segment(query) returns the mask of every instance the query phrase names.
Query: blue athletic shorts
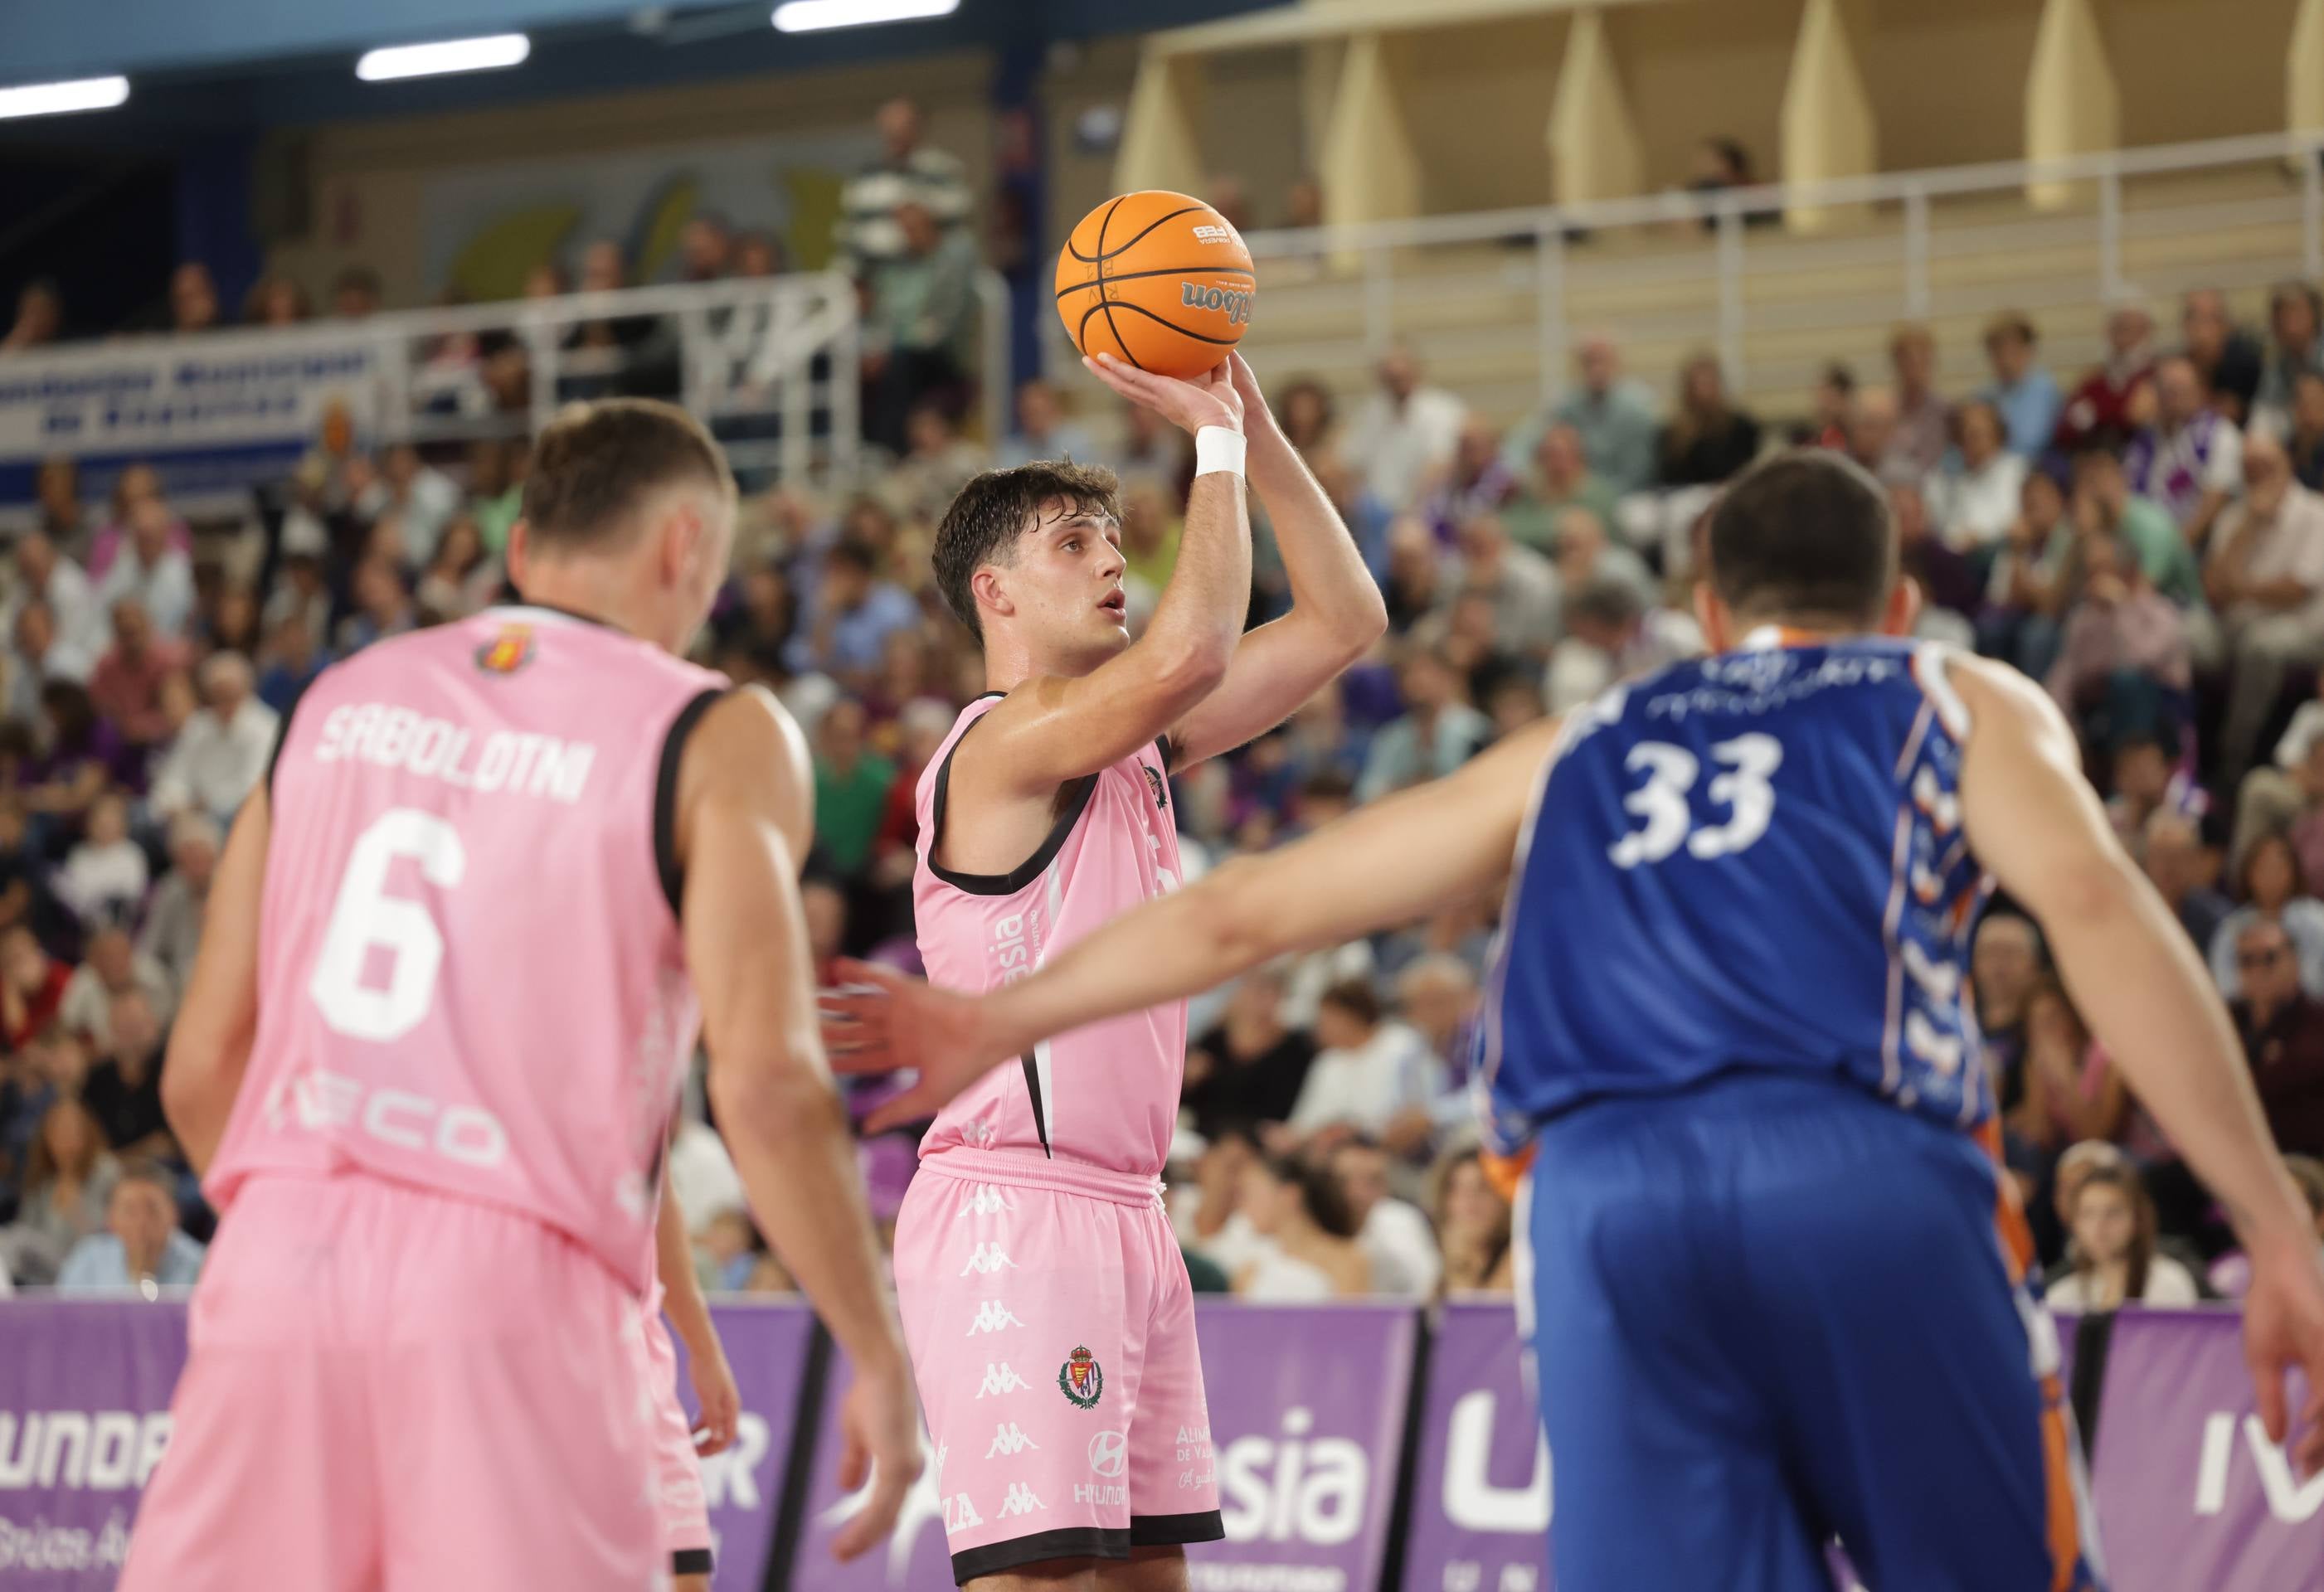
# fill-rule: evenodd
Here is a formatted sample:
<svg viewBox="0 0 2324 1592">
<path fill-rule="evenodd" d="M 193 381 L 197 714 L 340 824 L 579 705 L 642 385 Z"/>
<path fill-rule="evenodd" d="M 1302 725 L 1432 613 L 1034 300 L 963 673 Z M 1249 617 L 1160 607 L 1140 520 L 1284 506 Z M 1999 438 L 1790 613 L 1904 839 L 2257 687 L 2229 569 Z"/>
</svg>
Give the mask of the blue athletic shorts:
<svg viewBox="0 0 2324 1592">
<path fill-rule="evenodd" d="M 1838 1536 L 1867 1584 L 1881 1592 L 2094 1592 L 2101 1584 L 2078 1454 L 2058 1374 L 2054 1331 L 2025 1290 L 1997 1228 L 1997 1169 L 1979 1145 L 1836 1081 L 1737 1072 L 1683 1094 L 1588 1104 L 1540 1128 L 1521 1248 L 1553 1475 L 1552 1556 L 1557 1587 L 1582 1592 L 1826 1592 L 1824 1546 Z"/>
</svg>

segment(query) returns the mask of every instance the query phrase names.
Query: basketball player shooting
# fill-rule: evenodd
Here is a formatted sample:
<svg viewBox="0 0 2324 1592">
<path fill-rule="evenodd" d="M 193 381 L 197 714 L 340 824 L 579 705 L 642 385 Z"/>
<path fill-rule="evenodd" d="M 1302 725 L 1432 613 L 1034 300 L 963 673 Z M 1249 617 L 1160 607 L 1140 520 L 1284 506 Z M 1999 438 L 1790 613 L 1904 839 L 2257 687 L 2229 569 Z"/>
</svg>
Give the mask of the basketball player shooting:
<svg viewBox="0 0 2324 1592">
<path fill-rule="evenodd" d="M 1332 504 L 1278 429 L 1245 362 L 1237 356 L 1191 382 L 1094 361 L 1106 384 L 1194 434 L 1197 459 L 1176 569 L 1144 634 L 1133 644 L 1126 623 L 1115 484 L 1110 473 L 1060 461 L 984 474 L 964 487 L 938 529 L 933 561 L 946 602 L 982 641 L 989 693 L 965 709 L 918 785 L 918 939 L 932 978 L 975 992 L 1019 978 L 1110 918 L 1176 887 L 1180 869 L 1167 777 L 1268 731 L 1370 646 L 1386 627 L 1382 601 Z M 1187 1586 L 1182 1544 L 1222 1536 L 1189 1284 L 1158 1190 L 1177 1108 L 1185 1045 L 1185 1005 L 1174 996 L 1037 1044 L 948 1103 L 929 1130 L 897 1222 L 895 1282 L 932 1437 L 954 1578 L 991 1592 L 1039 1586 L 1173 1592 Z M 1245 636 L 1250 549 L 1243 492 L 1248 474 L 1270 514 L 1292 588 L 1290 612 Z"/>
<path fill-rule="evenodd" d="M 883 1109 L 892 1120 L 992 1094 L 1042 1039 L 1177 1000 L 1277 956 L 1410 922 L 1513 877 L 1480 1070 L 1495 1146 L 1536 1152 L 1517 1218 L 1554 1475 L 1557 1583 L 1650 1592 L 1801 1592 L 1829 1587 L 1820 1547 L 1836 1532 L 1868 1584 L 1884 1588 L 2054 1592 L 2099 1584 L 2050 1322 L 2024 1291 L 2023 1228 L 1993 1154 L 1997 1111 L 1966 989 L 1969 935 L 1990 875 L 2042 922 L 2073 998 L 2136 1092 L 2227 1210 L 2255 1269 L 2244 1329 L 2264 1426 L 2286 1440 L 2288 1370 L 2307 1374 L 2301 1463 L 2324 1463 L 2324 1272 L 2303 1205 L 2273 1147 L 2219 997 L 2172 916 L 2115 839 L 2064 720 L 2040 688 L 2005 667 L 1905 640 L 1917 607 L 1881 489 L 1835 454 L 1776 458 L 1736 483 L 1715 512 L 1697 609 L 1717 653 L 1617 687 L 1563 722 L 1518 732 L 1450 777 L 1367 806 L 1298 844 L 1228 866 L 1057 951 L 1042 969 L 978 1000 L 865 968 L 885 992 L 838 998 L 828 1035 L 843 1069 L 919 1068 L 918 1085 Z M 1111 1054 L 1058 1054 L 1056 1096 L 1099 1087 Z"/>
<path fill-rule="evenodd" d="M 212 888 L 198 959 L 166 1060 L 164 1102 L 222 1222 L 193 1305 L 171 1444 L 143 1503 L 121 1585 L 130 1592 L 423 1592 L 456 1586 L 639 1592 L 668 1570 L 654 1505 L 652 1394 L 640 1380 L 641 1307 L 655 1275 L 657 1208 L 668 1128 L 698 1027 L 708 1042 L 711 1096 L 755 1216 L 857 1367 L 842 1418 L 847 1486 L 876 1461 L 876 1489 L 836 1547 L 858 1553 L 887 1532 L 920 1464 L 918 1422 L 843 1108 L 819 1052 L 796 867 L 810 839 L 811 806 L 802 738 L 773 697 L 679 661 L 728 566 L 736 491 L 715 442 L 672 406 L 623 400 L 569 410 L 541 433 L 508 558 L 526 603 L 377 644 L 319 676 L 290 716 L 266 782 L 239 813 Z"/>
</svg>

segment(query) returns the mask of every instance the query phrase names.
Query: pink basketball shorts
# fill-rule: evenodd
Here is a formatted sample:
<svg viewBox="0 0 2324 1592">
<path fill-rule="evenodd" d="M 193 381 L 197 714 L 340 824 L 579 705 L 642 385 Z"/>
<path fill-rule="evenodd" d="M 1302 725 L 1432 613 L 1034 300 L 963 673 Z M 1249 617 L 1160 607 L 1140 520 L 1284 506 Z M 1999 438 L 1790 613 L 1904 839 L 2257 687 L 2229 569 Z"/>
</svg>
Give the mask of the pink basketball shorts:
<svg viewBox="0 0 2324 1592">
<path fill-rule="evenodd" d="M 902 1321 L 928 1426 L 954 1573 L 958 1584 L 1046 1560 L 1128 1558 L 1133 1547 L 1205 1542 L 1223 1536 L 1189 1282 L 1154 1180 L 1012 1153 L 949 1148 L 923 1159 L 897 1218 L 895 1268 Z"/>
<path fill-rule="evenodd" d="M 662 1290 L 657 1284 L 641 1318 L 641 1330 L 633 1343 L 639 1360 L 638 1373 L 654 1401 L 652 1443 L 656 1507 L 664 1546 L 674 1575 L 711 1575 L 713 1569 L 713 1542 L 708 1521 L 701 1461 L 678 1393 L 676 1352 L 661 1311 Z"/>
<path fill-rule="evenodd" d="M 326 1178 L 269 1176 L 248 1182 L 225 1217 L 189 1310 L 189 1358 L 173 1398 L 173 1436 L 142 1503 L 120 1587 L 125 1592 L 245 1592 L 263 1587 L 326 1592 L 441 1592 L 442 1587 L 558 1587 L 562 1592 L 644 1592 L 667 1573 L 650 1486 L 652 1402 L 640 1383 L 633 1348 L 641 1301 L 573 1239 L 512 1211 L 353 1173 Z"/>
</svg>

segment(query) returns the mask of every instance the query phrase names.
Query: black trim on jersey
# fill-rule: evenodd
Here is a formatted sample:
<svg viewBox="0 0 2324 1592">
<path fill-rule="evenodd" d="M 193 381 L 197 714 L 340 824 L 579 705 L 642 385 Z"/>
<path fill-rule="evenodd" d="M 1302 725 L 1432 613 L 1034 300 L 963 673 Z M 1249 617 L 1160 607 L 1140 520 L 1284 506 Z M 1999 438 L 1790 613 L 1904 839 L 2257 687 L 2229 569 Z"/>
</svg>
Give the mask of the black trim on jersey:
<svg viewBox="0 0 2324 1592">
<path fill-rule="evenodd" d="M 665 896 L 674 914 L 681 909 L 684 877 L 678 854 L 675 830 L 678 778 L 684 745 L 701 716 L 733 687 L 715 686 L 703 689 L 687 701 L 672 721 L 661 748 L 657 773 L 652 824 L 652 845 L 657 872 Z"/>
<path fill-rule="evenodd" d="M 1132 1515 L 1129 1538 L 1132 1547 L 1179 1545 L 1223 1540 L 1225 1535 L 1220 1509 L 1201 1512 L 1162 1515 Z"/>
<path fill-rule="evenodd" d="M 1167 777 L 1175 771 L 1174 764 L 1179 749 L 1169 733 L 1166 732 L 1157 737 L 1156 742 L 1161 759 L 1162 771 Z"/>
<path fill-rule="evenodd" d="M 714 1555 L 710 1549 L 686 1549 L 673 1551 L 671 1557 L 671 1572 L 673 1576 L 711 1576 L 714 1572 Z"/>
<path fill-rule="evenodd" d="M 956 1584 L 963 1587 L 974 1579 L 1049 1560 L 1092 1558 L 1122 1561 L 1130 1558 L 1130 1531 L 1115 1528 L 1074 1527 L 1048 1531 L 991 1543 L 950 1555 Z"/>
<path fill-rule="evenodd" d="M 950 766 L 959 745 L 984 720 L 981 715 L 956 738 L 939 766 L 933 793 L 928 867 L 936 879 L 967 894 L 999 897 L 1016 894 L 1039 877 L 1056 857 L 1084 813 L 1095 788 L 1098 775 L 1088 775 L 1060 788 L 1063 803 L 1059 814 L 1036 853 L 1008 874 L 977 874 L 955 872 L 935 861 L 935 852 L 941 842 L 947 806 Z"/>
<path fill-rule="evenodd" d="M 1039 1087 L 1037 1055 L 1028 1050 L 1019 1057 L 1028 1090 L 1036 1129 L 1045 1157 L 1054 1158 L 1047 1127 L 1044 1106 Z"/>
<path fill-rule="evenodd" d="M 291 729 L 294 714 L 307 695 L 327 669 L 327 665 L 326 669 L 319 670 L 304 684 L 279 715 L 277 732 L 266 765 L 263 784 L 272 804 L 276 768 Z"/>
</svg>

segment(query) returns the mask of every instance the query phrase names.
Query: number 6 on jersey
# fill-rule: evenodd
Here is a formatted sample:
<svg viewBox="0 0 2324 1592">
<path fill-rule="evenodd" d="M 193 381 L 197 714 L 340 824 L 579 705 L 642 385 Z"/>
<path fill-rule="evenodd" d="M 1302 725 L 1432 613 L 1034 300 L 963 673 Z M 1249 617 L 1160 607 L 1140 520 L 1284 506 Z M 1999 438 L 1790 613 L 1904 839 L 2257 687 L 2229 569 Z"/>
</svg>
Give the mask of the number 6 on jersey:
<svg viewBox="0 0 2324 1592">
<path fill-rule="evenodd" d="M 410 807 L 387 811 L 364 831 L 353 846 L 307 989 L 331 1029 L 350 1037 L 385 1043 L 401 1037 L 423 1020 L 432 998 L 445 948 L 441 934 L 424 904 L 384 893 L 388 874 L 396 858 L 412 858 L 425 881 L 442 889 L 457 886 L 466 872 L 465 849 L 454 826 L 437 815 Z M 374 945 L 392 953 L 392 968 L 385 989 L 367 988 L 363 980 L 369 952 Z"/>
<path fill-rule="evenodd" d="M 1624 798 L 1624 809 L 1645 819 L 1643 826 L 1626 834 L 1609 850 L 1609 859 L 1622 870 L 1665 860 L 1683 842 L 1692 856 L 1706 860 L 1743 851 L 1763 837 L 1774 813 L 1775 795 L 1770 780 L 1783 760 L 1782 744 L 1770 735 L 1751 732 L 1712 746 L 1711 756 L 1725 768 L 1709 784 L 1709 799 L 1731 808 L 1731 816 L 1723 824 L 1696 828 L 1688 797 L 1699 772 L 1699 761 L 1690 750 L 1666 742 L 1639 742 L 1625 759 L 1626 768 L 1648 770 L 1646 782 Z"/>
</svg>

